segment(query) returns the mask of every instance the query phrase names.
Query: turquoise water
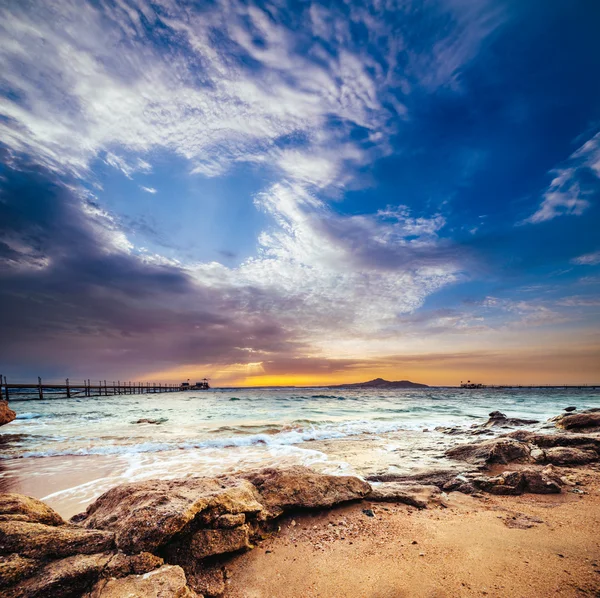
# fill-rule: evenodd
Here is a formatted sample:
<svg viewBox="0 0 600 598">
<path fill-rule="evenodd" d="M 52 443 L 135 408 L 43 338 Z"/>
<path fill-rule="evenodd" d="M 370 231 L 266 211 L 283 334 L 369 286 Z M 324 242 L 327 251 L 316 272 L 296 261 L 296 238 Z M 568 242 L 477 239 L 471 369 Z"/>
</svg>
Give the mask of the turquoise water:
<svg viewBox="0 0 600 598">
<path fill-rule="evenodd" d="M 579 408 L 600 407 L 600 390 L 464 390 L 454 389 L 376 390 L 306 388 L 300 389 L 225 389 L 167 394 L 129 395 L 87 398 L 10 401 L 18 419 L 0 429 L 0 478 L 8 489 L 34 486 L 25 476 L 35 476 L 35 494 L 50 501 L 71 500 L 82 506 L 112 485 L 133 479 L 227 473 L 264 465 L 308 464 L 333 473 L 350 472 L 359 475 L 375 471 L 404 470 L 420 467 L 422 459 L 438 458 L 452 439 L 433 430 L 438 426 L 468 427 L 485 421 L 489 412 L 497 409 L 511 416 L 538 419 L 542 424 L 570 404 Z M 143 418 L 154 420 L 158 424 L 134 423 Z"/>
</svg>

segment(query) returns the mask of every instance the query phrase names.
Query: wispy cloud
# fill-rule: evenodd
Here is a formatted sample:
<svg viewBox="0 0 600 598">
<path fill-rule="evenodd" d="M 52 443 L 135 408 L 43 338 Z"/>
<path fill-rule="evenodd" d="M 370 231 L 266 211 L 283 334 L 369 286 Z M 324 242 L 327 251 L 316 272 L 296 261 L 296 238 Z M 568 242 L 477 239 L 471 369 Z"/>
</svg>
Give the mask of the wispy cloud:
<svg viewBox="0 0 600 598">
<path fill-rule="evenodd" d="M 586 189 L 585 183 L 582 179 L 585 173 L 589 173 L 596 178 L 600 178 L 600 133 L 597 133 L 570 156 L 567 162 L 562 166 L 552 171 L 554 177 L 543 195 L 543 200 L 535 212 L 519 224 L 534 224 L 551 220 L 562 215 L 570 215 L 581 216 L 591 205 L 589 198 L 591 192 Z"/>
<path fill-rule="evenodd" d="M 140 186 L 141 189 L 146 192 L 151 194 L 155 194 L 157 193 L 157 189 L 150 187 Z"/>
<path fill-rule="evenodd" d="M 581 255 L 571 260 L 572 263 L 579 265 L 596 265 L 600 264 L 600 250 L 597 251 Z"/>
</svg>

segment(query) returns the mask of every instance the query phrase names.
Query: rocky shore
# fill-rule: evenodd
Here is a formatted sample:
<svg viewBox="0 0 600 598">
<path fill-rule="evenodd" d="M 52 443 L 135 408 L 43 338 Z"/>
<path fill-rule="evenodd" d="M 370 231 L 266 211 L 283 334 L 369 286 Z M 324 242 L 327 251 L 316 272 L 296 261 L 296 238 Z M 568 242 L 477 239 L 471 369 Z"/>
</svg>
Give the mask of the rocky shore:
<svg viewBox="0 0 600 598">
<path fill-rule="evenodd" d="M 136 596 L 191 598 L 197 596 L 242 596 L 231 564 L 264 542 L 274 541 L 285 522 L 281 542 L 311 542 L 311 532 L 295 532 L 296 520 L 349 508 L 346 524 L 327 525 L 327 542 L 343 551 L 376 528 L 370 547 L 381 545 L 377 537 L 383 538 L 382 557 L 397 546 L 399 538 L 390 538 L 384 515 L 411 517 L 411 513 L 449 511 L 466 500 L 515 500 L 518 495 L 566 495 L 586 500 L 585 483 L 597 489 L 600 472 L 600 409 L 578 413 L 567 413 L 552 420 L 547 434 L 515 429 L 495 438 L 461 444 L 445 452 L 451 466 L 415 476 L 373 475 L 366 481 L 356 477 L 323 475 L 304 467 L 265 469 L 234 476 L 145 481 L 121 485 L 103 494 L 82 513 L 66 521 L 41 501 L 18 494 L 0 494 L 0 594 L 7 598 L 68 597 L 109 598 Z M 494 411 L 485 425 L 472 429 L 474 435 L 491 427 L 517 427 L 524 424 Z M 511 519 L 521 530 L 536 525 L 535 516 L 524 515 Z M 281 596 L 314 595 L 281 588 L 264 595 Z M 600 559 L 597 532 L 589 548 L 591 558 Z M 600 566 L 597 586 L 580 584 L 586 592 L 600 590 Z M 248 561 L 240 565 L 240 580 L 251 568 Z M 333 591 L 315 595 L 347 595 Z M 315 525 L 314 537 L 322 533 Z"/>
<path fill-rule="evenodd" d="M 16 413 L 10 409 L 7 401 L 0 400 L 0 426 L 4 425 L 13 421 L 16 417 Z"/>
</svg>

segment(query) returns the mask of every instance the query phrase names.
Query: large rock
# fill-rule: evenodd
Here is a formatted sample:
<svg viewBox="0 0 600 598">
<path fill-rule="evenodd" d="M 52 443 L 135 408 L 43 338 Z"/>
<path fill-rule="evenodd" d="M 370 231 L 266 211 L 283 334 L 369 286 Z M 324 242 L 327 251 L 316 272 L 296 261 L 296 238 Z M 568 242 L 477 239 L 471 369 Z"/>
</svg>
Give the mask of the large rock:
<svg viewBox="0 0 600 598">
<path fill-rule="evenodd" d="M 571 431 L 596 432 L 600 432 L 600 409 L 590 409 L 583 412 L 563 415 L 558 418 L 555 425 L 560 428 Z"/>
<path fill-rule="evenodd" d="M 131 575 L 120 579 L 100 580 L 84 598 L 201 598 L 193 590 L 188 587 L 185 574 L 181 566 L 165 565 L 144 575 Z"/>
<path fill-rule="evenodd" d="M 445 453 L 447 457 L 476 465 L 506 464 L 514 462 L 519 462 L 523 463 L 531 461 L 530 448 L 528 444 L 507 438 L 498 438 L 471 444 L 463 444 L 448 450 Z"/>
<path fill-rule="evenodd" d="M 523 430 L 518 430 L 505 435 L 504 437 L 515 439 L 524 442 L 530 443 L 542 448 L 578 446 L 593 446 L 595 449 L 600 450 L 600 435 L 593 434 L 557 433 L 545 434 Z"/>
<path fill-rule="evenodd" d="M 255 489 L 248 481 L 238 479 L 193 478 L 181 480 L 153 480 L 122 485 L 110 490 L 98 498 L 87 510 L 82 522 L 85 527 L 115 531 L 117 547 L 127 552 L 155 551 L 179 533 L 187 533 L 186 527 L 199 515 L 203 515 L 205 524 L 212 518 L 218 519 L 222 514 L 258 514 L 263 508 L 256 499 Z"/>
<path fill-rule="evenodd" d="M 339 503 L 364 498 L 371 490 L 370 485 L 359 478 L 348 476 L 332 476 L 314 472 L 308 468 L 299 466 L 282 469 L 275 469 L 269 468 L 243 475 L 257 488 L 260 495 L 260 502 L 268 508 L 273 515 L 295 508 L 327 508 Z"/>
<path fill-rule="evenodd" d="M 459 472 L 455 469 L 433 469 L 420 473 L 407 475 L 405 474 L 385 474 L 371 475 L 366 477 L 367 481 L 372 482 L 394 482 L 415 485 L 434 485 L 441 490 L 447 483 L 455 478 Z M 476 470 L 473 466 L 471 469 Z"/>
<path fill-rule="evenodd" d="M 561 493 L 561 482 L 557 477 L 532 468 L 528 468 L 517 471 L 506 471 L 496 476 L 486 476 L 479 474 L 469 473 L 457 476 L 443 487 L 447 491 L 457 491 L 469 494 L 480 491 L 498 495 L 519 495 L 525 493 L 544 494 Z"/>
<path fill-rule="evenodd" d="M 435 485 L 410 484 L 399 482 L 384 482 L 373 486 L 371 492 L 366 496 L 366 500 L 382 502 L 394 502 L 406 504 L 422 509 L 426 508 L 430 503 L 434 502 L 441 503 L 441 490 Z"/>
<path fill-rule="evenodd" d="M 10 409 L 7 401 L 0 400 L 0 426 L 4 425 L 13 421 L 16 417 L 16 413 Z"/>
<path fill-rule="evenodd" d="M 534 424 L 539 423 L 538 420 L 514 418 L 508 417 L 504 414 L 498 411 L 494 411 L 489 414 L 489 419 L 483 426 L 484 428 L 501 427 L 509 427 Z"/>
<path fill-rule="evenodd" d="M 3 590 L 2 598 L 80 598 L 96 581 L 111 558 L 111 554 L 90 554 L 73 556 L 52 562 L 39 571 L 36 575 L 27 579 L 8 589 Z"/>
<path fill-rule="evenodd" d="M 59 558 L 79 554 L 90 554 L 109 550 L 114 545 L 114 534 L 110 532 L 83 529 L 72 526 L 50 526 L 39 523 L 31 523 L 20 521 L 2 521 L 0 525 L 0 554 L 8 555 L 14 553 L 30 558 L 41 559 Z"/>
<path fill-rule="evenodd" d="M 59 514 L 38 499 L 14 493 L 2 493 L 0 496 L 0 521 L 22 521 L 40 523 L 52 526 L 64 525 L 66 523 Z"/>
<path fill-rule="evenodd" d="M 566 447 L 555 447 L 553 448 L 544 449 L 544 459 L 546 463 L 562 466 L 569 465 L 583 465 L 600 460 L 597 452 L 590 448 L 586 449 L 582 448 Z"/>
</svg>

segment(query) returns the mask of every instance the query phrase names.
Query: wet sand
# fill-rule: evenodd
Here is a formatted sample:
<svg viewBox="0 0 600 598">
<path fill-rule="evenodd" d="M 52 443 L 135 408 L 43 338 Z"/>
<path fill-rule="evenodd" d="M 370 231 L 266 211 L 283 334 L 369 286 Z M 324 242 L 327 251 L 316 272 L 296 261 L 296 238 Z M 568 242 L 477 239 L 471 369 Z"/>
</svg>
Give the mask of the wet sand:
<svg viewBox="0 0 600 598">
<path fill-rule="evenodd" d="M 432 432 L 402 431 L 378 435 L 366 434 L 346 438 L 321 441 L 310 441 L 295 446 L 303 451 L 283 456 L 279 454 L 271 455 L 268 447 L 231 448 L 230 461 L 217 461 L 211 466 L 200 458 L 206 450 L 110 455 L 52 456 L 0 460 L 0 492 L 17 492 L 41 499 L 67 519 L 82 511 L 102 493 L 119 484 L 145 479 L 232 474 L 261 467 L 276 466 L 282 467 L 305 463 L 312 457 L 311 468 L 322 473 L 340 473 L 363 476 L 391 473 L 415 474 L 436 467 L 452 467 L 453 462 L 444 457 L 444 450 L 473 438 L 467 436 L 459 438 Z M 464 463 L 456 463 L 457 470 L 464 470 Z M 237 461 L 233 459 L 233 452 L 240 453 Z"/>
<path fill-rule="evenodd" d="M 446 500 L 447 508 L 437 507 L 421 510 L 405 505 L 362 502 L 327 511 L 290 516 L 282 520 L 280 533 L 269 538 L 249 552 L 236 556 L 228 565 L 230 576 L 224 598 L 377 598 L 482 596 L 516 598 L 544 598 L 548 596 L 600 596 L 600 470 L 571 470 L 581 485 L 565 489 L 560 495 L 484 496 L 474 497 L 452 492 Z M 365 515 L 364 509 L 372 509 L 374 517 Z M 568 489 L 586 492 L 579 495 Z"/>
</svg>

